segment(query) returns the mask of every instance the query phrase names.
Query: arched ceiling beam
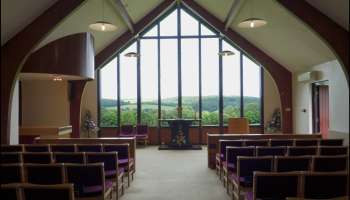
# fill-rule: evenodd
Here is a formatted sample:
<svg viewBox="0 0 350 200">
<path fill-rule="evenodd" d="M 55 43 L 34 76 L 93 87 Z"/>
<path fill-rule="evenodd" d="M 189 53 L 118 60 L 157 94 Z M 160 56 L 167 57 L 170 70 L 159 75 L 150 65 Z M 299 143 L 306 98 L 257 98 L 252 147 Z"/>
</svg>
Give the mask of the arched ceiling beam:
<svg viewBox="0 0 350 200">
<path fill-rule="evenodd" d="M 233 2 L 229 12 L 225 20 L 225 30 L 227 31 L 231 25 L 238 13 L 243 4 L 243 1 L 241 0 L 234 0 L 234 2 Z"/>
<path fill-rule="evenodd" d="M 121 1 L 122 0 L 110 0 L 113 7 L 122 18 L 122 19 L 127 26 L 131 32 L 132 33 L 134 33 L 134 26 L 132 20 L 127 11 L 124 5 Z"/>
</svg>

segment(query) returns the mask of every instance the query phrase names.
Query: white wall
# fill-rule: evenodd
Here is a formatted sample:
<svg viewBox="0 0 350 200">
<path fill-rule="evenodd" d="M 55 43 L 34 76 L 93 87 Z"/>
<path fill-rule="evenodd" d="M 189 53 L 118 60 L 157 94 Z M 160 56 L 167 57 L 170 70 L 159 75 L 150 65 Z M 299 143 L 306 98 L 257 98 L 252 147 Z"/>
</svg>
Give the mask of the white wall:
<svg viewBox="0 0 350 200">
<path fill-rule="evenodd" d="M 22 126 L 65 126 L 70 124 L 70 118 L 69 116 L 70 112 L 68 94 L 68 81 L 56 82 L 50 80 L 26 80 L 22 82 Z"/>
<path fill-rule="evenodd" d="M 86 85 L 83 94 L 81 104 L 81 117 L 82 123 L 81 123 L 83 126 L 84 117 L 87 110 L 88 110 L 91 112 L 92 118 L 97 124 L 97 108 L 98 104 L 97 99 L 97 81 L 96 77 L 93 81 L 89 81 Z M 87 134 L 82 128 L 81 132 L 81 136 L 86 138 Z"/>
<path fill-rule="evenodd" d="M 281 103 L 279 94 L 278 89 L 275 82 L 270 74 L 266 71 L 265 70 L 264 77 L 264 122 L 265 128 L 267 124 L 272 118 L 273 113 L 276 109 L 280 109 L 281 111 Z"/>
<path fill-rule="evenodd" d="M 19 81 L 16 81 L 13 94 L 11 109 L 10 126 L 10 144 L 18 144 L 19 142 L 19 120 Z"/>
<path fill-rule="evenodd" d="M 305 71 L 318 71 L 319 75 L 318 80 L 329 80 L 329 111 L 330 115 L 329 138 L 344 138 L 347 144 L 349 137 L 349 87 L 344 73 L 338 61 L 334 60 L 313 67 Z M 312 133 L 312 120 L 311 99 L 312 95 L 311 90 L 311 83 L 301 83 L 296 80 L 298 74 L 293 74 L 294 78 L 293 82 L 294 110 L 294 129 L 296 133 Z M 301 112 L 303 108 L 307 109 L 306 113 Z"/>
</svg>

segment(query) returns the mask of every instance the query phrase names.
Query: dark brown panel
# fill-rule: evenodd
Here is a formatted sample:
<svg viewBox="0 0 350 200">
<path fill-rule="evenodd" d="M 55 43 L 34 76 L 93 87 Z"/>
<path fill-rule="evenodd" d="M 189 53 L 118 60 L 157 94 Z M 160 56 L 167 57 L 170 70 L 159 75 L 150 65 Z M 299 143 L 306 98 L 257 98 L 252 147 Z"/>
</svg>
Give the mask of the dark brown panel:
<svg viewBox="0 0 350 200">
<path fill-rule="evenodd" d="M 247 40 L 231 29 L 225 30 L 225 24 L 202 7 L 193 0 L 183 0 L 184 4 L 195 13 L 196 13 L 231 40 L 235 43 L 242 49 L 256 59 L 259 63 L 263 65 L 266 70 L 270 73 L 275 81 L 279 91 L 281 100 L 282 112 L 282 132 L 287 133 L 293 133 L 292 102 L 292 76 L 291 72 L 284 67 L 262 51 L 256 47 Z"/>
<path fill-rule="evenodd" d="M 5 144 L 9 144 L 10 124 L 9 126 L 10 110 L 15 80 L 17 79 L 18 74 L 21 70 L 23 64 L 30 53 L 49 32 L 60 22 L 75 9 L 85 1 L 83 0 L 60 0 L 52 6 L 11 39 L 1 48 L 1 82 L 1 143 Z"/>
<path fill-rule="evenodd" d="M 24 73 L 37 73 L 54 74 L 67 75 L 81 77 L 81 79 L 94 79 L 94 53 L 93 36 L 89 33 L 85 32 L 71 35 L 61 38 L 49 43 L 43 47 L 36 51 L 31 54 L 25 63 L 21 72 Z"/>
<path fill-rule="evenodd" d="M 309 4 L 305 1 L 282 0 L 278 0 L 279 3 L 292 13 L 299 18 L 312 29 L 327 42 L 329 46 L 333 49 L 342 64 L 347 79 L 349 82 L 349 32 L 344 29 L 333 21 L 328 17 Z"/>
</svg>

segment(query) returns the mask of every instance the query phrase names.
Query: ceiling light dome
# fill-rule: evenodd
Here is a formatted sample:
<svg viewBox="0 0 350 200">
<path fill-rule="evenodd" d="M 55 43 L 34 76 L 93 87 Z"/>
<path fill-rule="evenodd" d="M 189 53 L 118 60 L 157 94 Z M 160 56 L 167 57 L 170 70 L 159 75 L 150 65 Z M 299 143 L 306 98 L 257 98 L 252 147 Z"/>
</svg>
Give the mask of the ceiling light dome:
<svg viewBox="0 0 350 200">
<path fill-rule="evenodd" d="M 243 28 L 258 28 L 266 25 L 267 23 L 267 21 L 263 19 L 259 18 L 248 18 L 242 21 L 238 24 L 238 27 Z"/>
<path fill-rule="evenodd" d="M 93 30 L 98 31 L 106 32 L 113 31 L 117 29 L 117 26 L 114 25 L 108 22 L 104 21 L 98 21 L 94 23 L 89 25 L 89 28 Z"/>
<path fill-rule="evenodd" d="M 129 52 L 124 55 L 126 57 L 137 57 L 140 55 L 138 53 L 134 52 Z"/>
</svg>

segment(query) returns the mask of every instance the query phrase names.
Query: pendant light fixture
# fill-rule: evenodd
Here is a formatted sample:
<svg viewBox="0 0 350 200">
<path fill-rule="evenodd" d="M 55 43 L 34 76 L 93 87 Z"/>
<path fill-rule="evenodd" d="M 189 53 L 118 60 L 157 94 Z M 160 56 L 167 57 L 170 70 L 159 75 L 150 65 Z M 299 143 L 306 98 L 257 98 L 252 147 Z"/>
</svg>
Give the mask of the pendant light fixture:
<svg viewBox="0 0 350 200">
<path fill-rule="evenodd" d="M 116 26 L 109 22 L 105 21 L 104 10 L 104 1 L 106 0 L 102 0 L 102 20 L 100 21 L 96 21 L 96 22 L 89 25 L 89 28 L 96 31 L 106 32 L 113 31 L 117 29 L 117 26 Z"/>
<path fill-rule="evenodd" d="M 224 50 L 222 51 L 221 51 L 217 54 L 220 56 L 231 56 L 236 54 L 232 51 L 228 50 Z"/>
<path fill-rule="evenodd" d="M 129 52 L 124 55 L 126 57 L 137 57 L 140 55 L 138 53 L 134 52 Z"/>
<path fill-rule="evenodd" d="M 238 25 L 238 27 L 243 28 L 258 28 L 266 25 L 267 23 L 267 21 L 261 18 L 256 17 L 252 17 L 254 16 L 253 9 L 254 11 L 254 0 L 250 0 L 252 1 L 252 4 L 250 10 L 251 13 L 250 14 L 251 17 L 245 19 L 241 21 Z"/>
</svg>

